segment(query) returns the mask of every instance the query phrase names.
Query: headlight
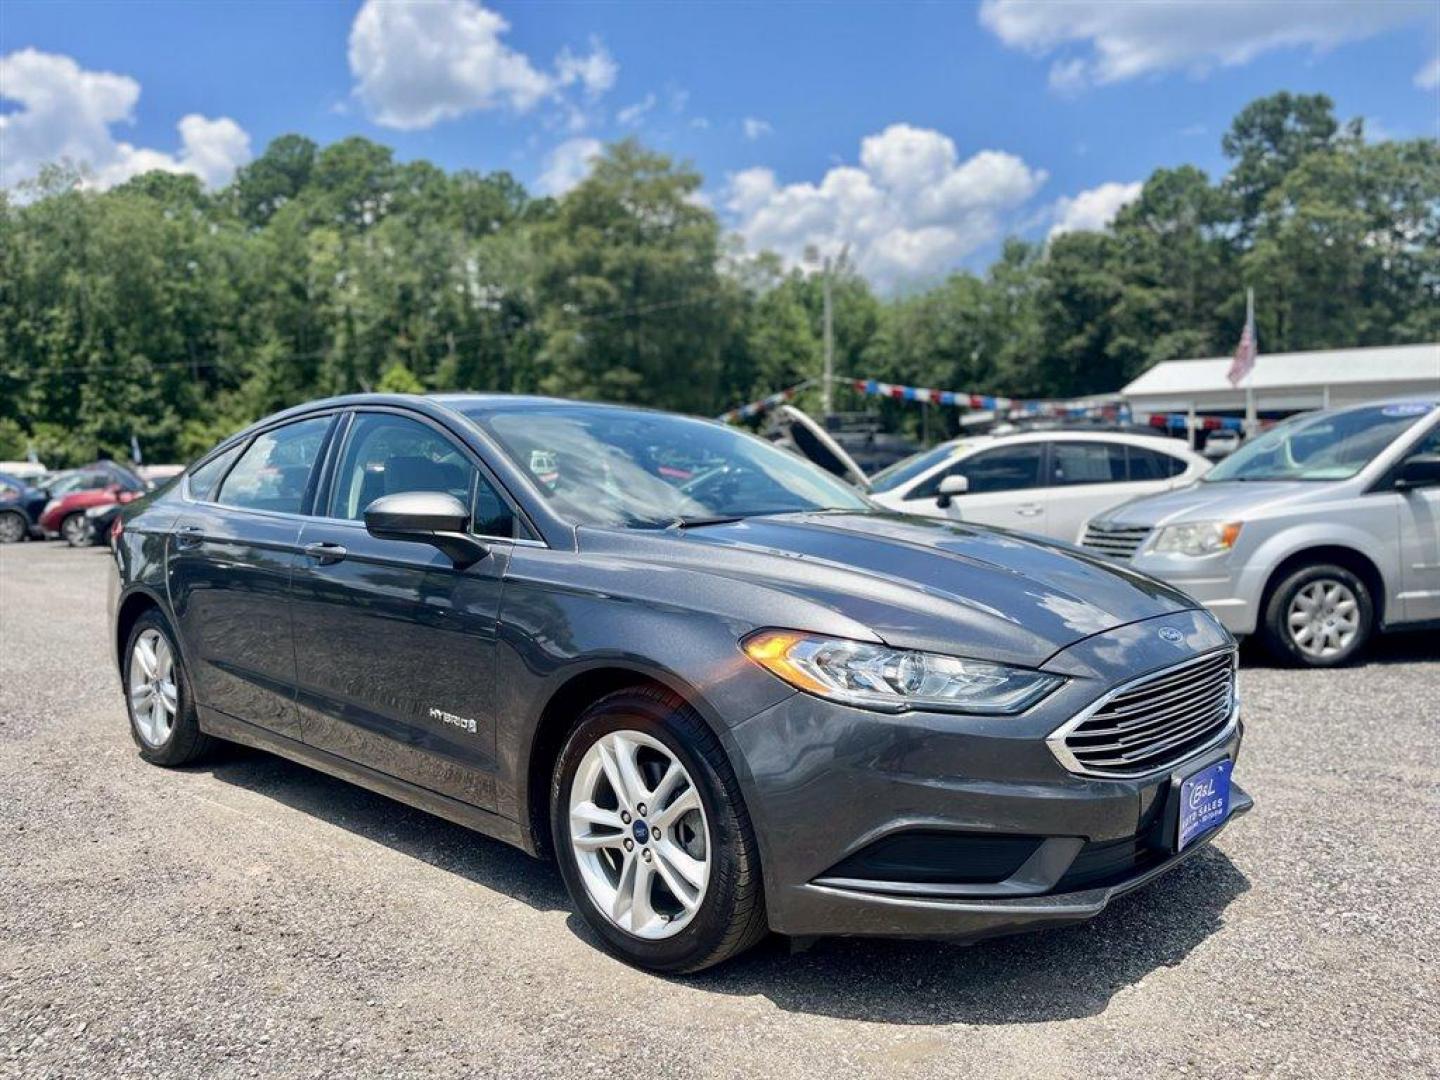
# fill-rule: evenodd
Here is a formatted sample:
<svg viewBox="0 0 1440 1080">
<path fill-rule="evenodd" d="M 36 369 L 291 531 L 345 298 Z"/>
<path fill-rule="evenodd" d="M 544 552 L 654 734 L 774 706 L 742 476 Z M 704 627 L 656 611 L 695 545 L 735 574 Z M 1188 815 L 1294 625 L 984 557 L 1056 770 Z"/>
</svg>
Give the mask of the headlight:
<svg viewBox="0 0 1440 1080">
<path fill-rule="evenodd" d="M 887 646 L 780 630 L 761 630 L 743 640 L 742 647 L 750 658 L 797 689 L 847 704 L 893 712 L 921 709 L 990 714 L 1020 713 L 1064 681 L 1058 676 L 1004 665 L 921 652 L 894 649 Z"/>
<path fill-rule="evenodd" d="M 1234 545 L 1241 530 L 1242 522 L 1200 522 L 1202 523 L 1179 524 L 1162 527 L 1157 534 L 1151 550 L 1157 553 L 1167 553 L 1198 557 L 1215 554 L 1230 550 Z"/>
</svg>

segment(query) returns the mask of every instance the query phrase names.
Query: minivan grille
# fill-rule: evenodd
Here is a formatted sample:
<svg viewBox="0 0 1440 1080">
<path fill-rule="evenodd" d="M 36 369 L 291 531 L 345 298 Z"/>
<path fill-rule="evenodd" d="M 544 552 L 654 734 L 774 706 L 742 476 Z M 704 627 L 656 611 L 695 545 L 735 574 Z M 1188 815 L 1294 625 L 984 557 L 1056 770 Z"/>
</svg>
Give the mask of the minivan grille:
<svg viewBox="0 0 1440 1080">
<path fill-rule="evenodd" d="M 1130 526 L 1104 522 L 1092 522 L 1087 526 L 1081 544 L 1085 548 L 1113 558 L 1128 559 L 1139 549 L 1151 531 L 1150 526 Z"/>
<path fill-rule="evenodd" d="M 1072 771 L 1086 774 L 1119 777 L 1139 776 L 1168 767 L 1211 743 L 1228 727 L 1236 702 L 1235 649 L 1218 651 L 1160 671 L 1121 686 L 1077 720 L 1061 728 L 1049 741 L 1058 758 Z"/>
</svg>

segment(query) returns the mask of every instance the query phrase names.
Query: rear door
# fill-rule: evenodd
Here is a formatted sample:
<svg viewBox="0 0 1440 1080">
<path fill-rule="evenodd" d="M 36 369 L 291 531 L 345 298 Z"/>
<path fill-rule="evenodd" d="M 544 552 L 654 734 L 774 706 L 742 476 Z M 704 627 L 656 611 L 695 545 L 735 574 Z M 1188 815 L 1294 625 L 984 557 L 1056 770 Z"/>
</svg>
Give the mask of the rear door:
<svg viewBox="0 0 1440 1080">
<path fill-rule="evenodd" d="M 294 707 L 295 660 L 288 589 L 298 557 L 302 516 L 314 494 L 319 460 L 335 417 L 327 414 L 289 422 L 262 432 L 201 466 L 188 480 L 189 492 L 170 539 L 167 560 L 170 598 L 198 704 L 294 739 L 301 734 Z"/>
<path fill-rule="evenodd" d="M 1425 487 L 1400 492 L 1400 547 L 1403 596 L 1403 618 L 1408 622 L 1440 620 L 1440 487 Z M 1406 455 L 1440 454 L 1440 425 L 1419 441 Z"/>
<path fill-rule="evenodd" d="M 494 806 L 495 730 L 494 681 L 495 641 L 503 577 L 518 526 L 515 513 L 470 453 L 444 429 L 417 415 L 380 409 L 356 412 L 335 447 L 324 501 L 300 535 L 302 555 L 293 586 L 300 711 L 306 742 L 381 772 L 482 807 Z M 446 490 L 471 507 L 473 531 L 487 540 L 489 555 L 462 571 L 432 545 L 371 537 L 363 523 L 364 509 L 383 494 Z"/>
</svg>

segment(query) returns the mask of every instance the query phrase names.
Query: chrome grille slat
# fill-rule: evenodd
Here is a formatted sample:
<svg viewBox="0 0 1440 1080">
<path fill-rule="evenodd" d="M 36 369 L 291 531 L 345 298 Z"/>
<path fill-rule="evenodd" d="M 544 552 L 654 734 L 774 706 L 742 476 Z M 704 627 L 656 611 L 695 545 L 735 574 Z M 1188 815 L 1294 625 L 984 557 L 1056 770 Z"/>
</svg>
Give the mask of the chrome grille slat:
<svg viewBox="0 0 1440 1080">
<path fill-rule="evenodd" d="M 1171 766 L 1215 742 L 1230 726 L 1235 710 L 1235 652 L 1233 648 L 1210 653 L 1123 684 L 1051 736 L 1050 744 L 1066 768 L 1084 774 L 1120 777 L 1142 776 Z"/>
<path fill-rule="evenodd" d="M 1123 526 L 1092 522 L 1087 527 L 1080 546 L 1106 556 L 1117 558 L 1130 558 L 1144 542 L 1152 530 L 1147 526 Z"/>
</svg>

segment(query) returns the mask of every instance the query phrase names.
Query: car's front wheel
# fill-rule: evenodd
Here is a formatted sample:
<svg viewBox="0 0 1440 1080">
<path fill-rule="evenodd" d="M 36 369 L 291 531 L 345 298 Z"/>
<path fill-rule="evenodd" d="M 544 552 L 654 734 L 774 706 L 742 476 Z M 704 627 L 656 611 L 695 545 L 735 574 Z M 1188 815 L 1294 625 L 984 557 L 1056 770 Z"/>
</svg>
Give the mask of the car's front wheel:
<svg viewBox="0 0 1440 1080">
<path fill-rule="evenodd" d="M 693 710 L 662 690 L 643 688 L 615 692 L 588 708 L 576 724 L 556 761 L 551 788 L 551 830 L 562 875 L 576 907 L 609 950 L 637 966 L 669 973 L 696 971 L 717 964 L 754 944 L 766 931 L 758 850 L 736 779 L 713 733 Z"/>
<path fill-rule="evenodd" d="M 1332 667 L 1346 663 L 1359 654 L 1374 630 L 1374 607 L 1368 588 L 1359 577 L 1346 568 L 1331 564 L 1314 564 L 1296 570 L 1279 583 L 1272 593 L 1265 614 L 1263 636 L 1269 651 L 1282 661 L 1311 667 Z"/>
<path fill-rule="evenodd" d="M 173 766 L 188 764 L 202 757 L 211 747 L 212 739 L 200 731 L 187 673 L 169 627 L 158 611 L 150 610 L 141 615 L 131 630 L 126 647 L 123 675 L 132 736 L 139 747 L 141 758 L 158 765 Z"/>
<path fill-rule="evenodd" d="M 13 543 L 23 541 L 26 537 L 28 530 L 28 523 L 24 515 L 16 511 L 5 511 L 0 513 L 0 543 Z"/>
<path fill-rule="evenodd" d="M 61 536 L 69 546 L 74 547 L 88 546 L 89 540 L 89 525 L 83 512 L 74 512 L 65 517 L 60 524 L 59 531 Z"/>
</svg>

